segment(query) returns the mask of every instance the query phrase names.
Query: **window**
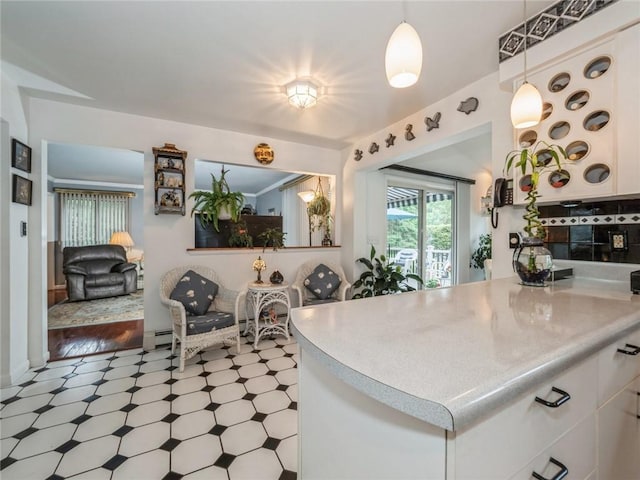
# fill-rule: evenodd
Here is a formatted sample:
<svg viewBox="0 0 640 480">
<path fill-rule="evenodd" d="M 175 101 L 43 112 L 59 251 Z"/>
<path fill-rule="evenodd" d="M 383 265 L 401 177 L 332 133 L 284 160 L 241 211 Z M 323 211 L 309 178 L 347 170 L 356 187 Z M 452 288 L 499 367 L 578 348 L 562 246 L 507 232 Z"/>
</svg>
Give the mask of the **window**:
<svg viewBox="0 0 640 480">
<path fill-rule="evenodd" d="M 54 191 L 58 194 L 60 209 L 60 233 L 61 247 L 94 245 L 101 244 L 108 244 L 112 233 L 116 231 L 129 231 L 129 217 L 130 199 L 135 194 L 128 192 L 89 191 L 57 189 Z"/>
</svg>

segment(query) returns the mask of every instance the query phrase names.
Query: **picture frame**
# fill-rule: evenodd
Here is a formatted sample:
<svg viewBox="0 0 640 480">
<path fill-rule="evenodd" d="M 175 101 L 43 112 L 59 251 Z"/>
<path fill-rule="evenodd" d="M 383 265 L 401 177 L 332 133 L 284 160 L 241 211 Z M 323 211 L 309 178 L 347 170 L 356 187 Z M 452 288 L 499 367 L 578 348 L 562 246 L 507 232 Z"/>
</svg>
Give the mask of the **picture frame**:
<svg viewBox="0 0 640 480">
<path fill-rule="evenodd" d="M 31 173 L 31 156 L 32 148 L 14 138 L 12 140 L 12 167 L 19 169 L 28 173 Z"/>
<path fill-rule="evenodd" d="M 32 181 L 23 177 L 19 175 L 13 174 L 12 189 L 12 202 L 22 204 L 29 206 L 32 204 Z"/>
<path fill-rule="evenodd" d="M 612 252 L 621 252 L 628 251 L 628 234 L 626 230 L 616 230 L 614 231 L 609 231 L 609 241 L 610 247 Z"/>
</svg>

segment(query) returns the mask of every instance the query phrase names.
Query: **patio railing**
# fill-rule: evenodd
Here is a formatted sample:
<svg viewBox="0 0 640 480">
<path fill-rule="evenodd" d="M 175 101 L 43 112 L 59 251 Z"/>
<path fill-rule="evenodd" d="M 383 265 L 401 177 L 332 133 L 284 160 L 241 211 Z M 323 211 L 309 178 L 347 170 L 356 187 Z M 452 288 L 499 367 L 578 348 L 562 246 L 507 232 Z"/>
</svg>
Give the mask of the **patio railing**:
<svg viewBox="0 0 640 480">
<path fill-rule="evenodd" d="M 424 258 L 425 262 L 425 274 L 423 279 L 425 282 L 426 286 L 438 287 L 451 285 L 451 250 L 438 250 L 429 245 L 425 252 Z M 417 262 L 417 250 L 408 248 L 394 247 L 388 247 L 388 258 L 392 261 L 397 258 L 400 251 L 406 252 L 412 250 L 415 252 L 416 259 L 406 261 L 399 263 L 403 268 L 404 273 L 418 273 Z"/>
</svg>

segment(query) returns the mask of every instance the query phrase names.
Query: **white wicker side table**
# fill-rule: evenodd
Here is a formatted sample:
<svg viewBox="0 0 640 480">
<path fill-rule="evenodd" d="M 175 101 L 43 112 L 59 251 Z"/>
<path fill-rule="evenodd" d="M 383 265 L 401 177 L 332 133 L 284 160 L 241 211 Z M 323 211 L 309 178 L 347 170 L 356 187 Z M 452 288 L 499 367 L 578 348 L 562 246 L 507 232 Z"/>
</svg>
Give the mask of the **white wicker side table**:
<svg viewBox="0 0 640 480">
<path fill-rule="evenodd" d="M 254 348 L 256 348 L 261 337 L 268 335 L 283 335 L 289 340 L 289 331 L 288 327 L 290 314 L 290 299 L 288 291 L 288 283 L 275 284 L 267 283 L 250 283 L 247 288 L 246 297 L 246 326 L 244 334 L 252 333 L 254 337 Z M 286 307 L 286 311 L 284 320 L 276 314 L 275 306 L 279 304 Z M 267 311 L 273 307 L 273 314 L 268 318 L 261 318 L 261 313 L 266 310 Z M 253 312 L 253 320 L 249 320 L 249 312 Z"/>
</svg>

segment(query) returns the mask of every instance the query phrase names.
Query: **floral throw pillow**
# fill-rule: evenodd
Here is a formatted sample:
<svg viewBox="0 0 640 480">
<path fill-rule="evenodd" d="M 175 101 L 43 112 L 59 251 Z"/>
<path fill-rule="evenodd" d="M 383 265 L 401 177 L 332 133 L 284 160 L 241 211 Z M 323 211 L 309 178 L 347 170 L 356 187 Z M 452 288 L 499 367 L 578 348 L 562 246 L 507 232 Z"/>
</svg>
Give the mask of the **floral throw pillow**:
<svg viewBox="0 0 640 480">
<path fill-rule="evenodd" d="M 218 292 L 218 285 L 214 282 L 189 269 L 177 283 L 170 296 L 171 300 L 177 300 L 183 304 L 188 314 L 197 315 L 204 315 L 208 310 L 215 297 Z"/>
<path fill-rule="evenodd" d="M 339 287 L 341 283 L 340 277 L 328 267 L 323 264 L 319 264 L 314 270 L 304 281 L 304 285 L 316 298 L 323 300 L 329 298 Z"/>
</svg>

